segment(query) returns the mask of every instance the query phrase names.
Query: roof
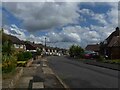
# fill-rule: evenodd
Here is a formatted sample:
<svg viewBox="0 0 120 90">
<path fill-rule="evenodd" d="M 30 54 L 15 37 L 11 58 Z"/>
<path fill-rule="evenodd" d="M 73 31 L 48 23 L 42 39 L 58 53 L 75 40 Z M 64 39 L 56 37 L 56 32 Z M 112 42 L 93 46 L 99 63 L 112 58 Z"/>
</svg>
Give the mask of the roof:
<svg viewBox="0 0 120 90">
<path fill-rule="evenodd" d="M 19 39 L 15 36 L 9 35 L 4 33 L 4 34 L 8 39 L 9 40 L 14 44 L 24 44 L 24 42 Z"/>
<path fill-rule="evenodd" d="M 120 36 L 114 36 L 108 45 L 108 47 L 119 47 L 120 45 Z"/>
<path fill-rule="evenodd" d="M 107 44 L 109 44 L 114 36 L 120 36 L 120 31 L 118 27 L 117 27 L 115 31 L 111 33 L 107 39 L 106 38 Z"/>
<path fill-rule="evenodd" d="M 27 51 L 28 50 L 36 50 L 37 46 L 36 48 L 35 44 L 31 43 L 30 41 L 26 41 L 25 43 Z"/>
<path fill-rule="evenodd" d="M 44 45 L 40 44 L 33 44 L 37 47 L 40 48 L 44 47 Z"/>
<path fill-rule="evenodd" d="M 93 44 L 91 45 L 87 45 L 85 49 L 85 50 L 92 51 L 99 51 L 100 47 L 99 49 L 99 44 Z"/>
</svg>

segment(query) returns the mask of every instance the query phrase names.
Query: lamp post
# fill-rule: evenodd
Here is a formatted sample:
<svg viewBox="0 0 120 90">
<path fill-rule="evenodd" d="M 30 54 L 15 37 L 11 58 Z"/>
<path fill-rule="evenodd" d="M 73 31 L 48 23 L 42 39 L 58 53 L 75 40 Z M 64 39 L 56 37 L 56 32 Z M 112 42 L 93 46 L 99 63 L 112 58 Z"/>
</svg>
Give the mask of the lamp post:
<svg viewBox="0 0 120 90">
<path fill-rule="evenodd" d="M 45 49 L 46 47 L 46 36 L 45 38 Z"/>
</svg>

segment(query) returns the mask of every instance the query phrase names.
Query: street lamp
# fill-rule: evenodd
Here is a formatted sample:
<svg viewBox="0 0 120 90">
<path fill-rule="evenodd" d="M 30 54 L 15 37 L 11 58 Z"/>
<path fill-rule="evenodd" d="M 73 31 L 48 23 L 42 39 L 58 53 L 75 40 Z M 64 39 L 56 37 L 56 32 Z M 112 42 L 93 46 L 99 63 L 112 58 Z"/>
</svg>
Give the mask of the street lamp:
<svg viewBox="0 0 120 90">
<path fill-rule="evenodd" d="M 46 36 L 45 38 L 45 48 L 46 46 Z"/>
</svg>

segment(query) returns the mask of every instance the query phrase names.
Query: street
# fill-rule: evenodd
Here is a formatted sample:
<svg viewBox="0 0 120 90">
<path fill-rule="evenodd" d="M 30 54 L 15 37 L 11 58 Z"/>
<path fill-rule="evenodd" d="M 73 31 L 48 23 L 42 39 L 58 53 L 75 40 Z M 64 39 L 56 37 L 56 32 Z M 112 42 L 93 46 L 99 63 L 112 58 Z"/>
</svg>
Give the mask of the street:
<svg viewBox="0 0 120 90">
<path fill-rule="evenodd" d="M 71 88 L 118 88 L 118 82 L 120 79 L 120 77 L 118 80 L 118 75 L 119 71 L 105 68 L 100 67 L 91 65 L 85 64 L 79 61 L 76 61 L 72 59 L 70 59 L 64 56 L 49 56 L 51 57 L 46 57 L 48 61 L 48 65 L 53 69 L 54 73 L 55 73 Z"/>
</svg>

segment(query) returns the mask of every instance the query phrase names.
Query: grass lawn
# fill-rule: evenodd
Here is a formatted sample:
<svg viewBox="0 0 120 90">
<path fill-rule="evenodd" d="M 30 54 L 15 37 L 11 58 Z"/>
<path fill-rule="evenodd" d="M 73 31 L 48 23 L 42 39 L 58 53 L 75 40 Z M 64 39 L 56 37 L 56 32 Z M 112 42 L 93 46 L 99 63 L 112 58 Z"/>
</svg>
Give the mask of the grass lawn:
<svg viewBox="0 0 120 90">
<path fill-rule="evenodd" d="M 17 61 L 17 66 L 25 66 L 27 63 L 27 61 Z"/>
<path fill-rule="evenodd" d="M 106 63 L 115 64 L 120 64 L 120 59 L 115 59 L 117 60 L 105 60 L 102 62 Z"/>
</svg>

